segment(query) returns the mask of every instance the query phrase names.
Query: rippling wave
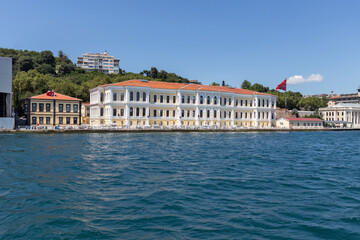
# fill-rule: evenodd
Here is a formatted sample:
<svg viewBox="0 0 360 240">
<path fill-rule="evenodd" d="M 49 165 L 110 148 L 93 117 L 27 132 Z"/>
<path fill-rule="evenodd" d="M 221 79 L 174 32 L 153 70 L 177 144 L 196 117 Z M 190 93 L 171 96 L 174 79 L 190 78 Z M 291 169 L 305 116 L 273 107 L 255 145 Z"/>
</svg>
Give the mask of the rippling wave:
<svg viewBox="0 0 360 240">
<path fill-rule="evenodd" d="M 360 239 L 360 132 L 291 132 L 287 133 L 166 133 L 50 134 L 0 134 L 0 239 Z"/>
</svg>

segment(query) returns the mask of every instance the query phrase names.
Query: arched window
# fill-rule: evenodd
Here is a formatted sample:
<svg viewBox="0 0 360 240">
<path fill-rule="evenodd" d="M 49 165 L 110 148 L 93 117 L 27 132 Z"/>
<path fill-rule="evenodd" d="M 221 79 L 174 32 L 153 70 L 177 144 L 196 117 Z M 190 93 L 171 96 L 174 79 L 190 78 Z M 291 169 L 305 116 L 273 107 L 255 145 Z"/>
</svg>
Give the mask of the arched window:
<svg viewBox="0 0 360 240">
<path fill-rule="evenodd" d="M 147 98 L 146 92 L 143 92 L 143 100 L 145 103 L 146 100 L 146 96 Z"/>
<path fill-rule="evenodd" d="M 145 117 L 146 117 L 146 108 L 143 108 L 142 116 Z"/>
<path fill-rule="evenodd" d="M 102 107 L 100 110 L 100 116 L 103 116 L 104 114 L 104 109 Z"/>
<path fill-rule="evenodd" d="M 189 119 L 190 115 L 190 110 L 187 110 L 187 116 Z"/>
<path fill-rule="evenodd" d="M 140 114 L 140 110 L 138 106 L 136 109 L 136 116 L 139 116 Z"/>
<path fill-rule="evenodd" d="M 157 117 L 157 110 L 155 108 L 153 111 L 153 116 L 156 117 Z M 155 122 L 155 124 L 156 124 L 156 123 Z"/>
<path fill-rule="evenodd" d="M 158 102 L 157 101 L 157 95 L 154 95 L 153 98 L 154 103 Z"/>
<path fill-rule="evenodd" d="M 203 104 L 204 103 L 202 94 L 200 97 L 200 104 Z"/>
<path fill-rule="evenodd" d="M 210 96 L 207 96 L 207 104 L 209 105 L 211 101 Z"/>
<path fill-rule="evenodd" d="M 258 99 L 258 107 L 260 107 L 261 103 L 260 99 Z"/>
<path fill-rule="evenodd" d="M 189 105 L 191 101 L 191 97 L 189 96 L 187 96 L 187 102 Z"/>
<path fill-rule="evenodd" d="M 210 118 L 210 110 L 207 110 L 207 118 Z"/>
<path fill-rule="evenodd" d="M 258 113 L 258 117 L 260 120 L 261 115 L 260 117 L 261 113 L 259 111 Z"/>
<path fill-rule="evenodd" d="M 203 116 L 203 110 L 200 110 L 199 117 L 202 118 Z"/>
<path fill-rule="evenodd" d="M 243 106 L 243 100 L 240 101 L 240 106 Z"/>
<path fill-rule="evenodd" d="M 235 118 L 238 119 L 238 112 L 235 113 Z"/>
<path fill-rule="evenodd" d="M 214 105 L 217 105 L 217 98 L 218 97 L 214 96 Z"/>
<path fill-rule="evenodd" d="M 136 101 L 140 101 L 140 92 L 136 92 Z"/>
<path fill-rule="evenodd" d="M 197 103 L 196 102 L 196 98 L 197 97 L 193 96 L 192 101 L 193 104 Z"/>
<path fill-rule="evenodd" d="M 243 117 L 243 113 L 241 111 L 240 116 L 241 120 Z"/>
<path fill-rule="evenodd" d="M 192 116 L 195 117 L 195 110 L 193 110 L 193 112 Z"/>
<path fill-rule="evenodd" d="M 229 111 L 229 118 L 231 118 L 231 111 Z"/>
<path fill-rule="evenodd" d="M 239 102 L 239 100 L 237 98 L 235 101 L 235 106 L 238 106 Z"/>
<path fill-rule="evenodd" d="M 247 119 L 248 116 L 246 115 L 248 115 L 246 111 L 245 115 L 245 119 Z"/>
<path fill-rule="evenodd" d="M 182 95 L 181 100 L 182 103 L 185 103 L 185 97 L 186 96 Z"/>
<path fill-rule="evenodd" d="M 130 107 L 130 116 L 133 116 L 133 107 Z"/>
<path fill-rule="evenodd" d="M 103 102 L 104 100 L 104 93 L 101 93 L 100 96 L 100 101 Z"/>
<path fill-rule="evenodd" d="M 133 101 L 134 96 L 132 90 L 130 93 L 130 101 Z"/>
<path fill-rule="evenodd" d="M 160 95 L 160 103 L 163 103 L 164 99 L 163 95 Z"/>
<path fill-rule="evenodd" d="M 166 99 L 167 103 L 170 103 L 170 96 L 167 95 Z"/>
<path fill-rule="evenodd" d="M 252 107 L 252 101 L 251 99 L 249 103 L 250 107 Z"/>
<path fill-rule="evenodd" d="M 232 101 L 231 97 L 230 99 L 229 97 L 229 105 L 231 105 Z"/>
<path fill-rule="evenodd" d="M 269 100 L 267 100 L 267 107 L 269 107 Z"/>
<path fill-rule="evenodd" d="M 263 98 L 262 102 L 262 106 L 265 107 L 265 100 Z"/>
<path fill-rule="evenodd" d="M 225 110 L 224 112 L 224 118 L 228 117 L 227 116 L 227 112 Z"/>
<path fill-rule="evenodd" d="M 214 110 L 214 118 L 217 118 L 217 112 L 218 111 Z"/>
<path fill-rule="evenodd" d="M 227 103 L 227 98 L 224 98 L 224 103 L 222 104 L 226 105 Z"/>
</svg>

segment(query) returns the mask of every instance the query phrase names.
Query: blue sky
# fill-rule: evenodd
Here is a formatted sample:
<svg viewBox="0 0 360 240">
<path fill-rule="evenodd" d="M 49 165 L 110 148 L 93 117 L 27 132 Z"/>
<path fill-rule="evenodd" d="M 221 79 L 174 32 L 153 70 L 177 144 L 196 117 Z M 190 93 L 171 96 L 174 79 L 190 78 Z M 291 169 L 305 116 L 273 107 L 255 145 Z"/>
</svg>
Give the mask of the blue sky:
<svg viewBox="0 0 360 240">
<path fill-rule="evenodd" d="M 121 68 L 131 72 L 139 72 L 154 66 L 206 84 L 224 81 L 233 86 L 240 86 L 244 79 L 274 88 L 285 78 L 297 75 L 292 82 L 304 82 L 299 84 L 288 85 L 288 89 L 306 94 L 329 93 L 346 93 L 355 92 L 360 82 L 360 13 L 360 1 L 304 0 L 300 1 L 284 0 L 215 1 L 185 0 L 149 1 L 18 1 L 1 1 L 0 20 L 0 47 L 41 51 L 50 50 L 55 53 L 62 49 L 73 61 L 84 52 L 102 52 L 106 50 L 111 54 L 120 59 Z"/>
</svg>

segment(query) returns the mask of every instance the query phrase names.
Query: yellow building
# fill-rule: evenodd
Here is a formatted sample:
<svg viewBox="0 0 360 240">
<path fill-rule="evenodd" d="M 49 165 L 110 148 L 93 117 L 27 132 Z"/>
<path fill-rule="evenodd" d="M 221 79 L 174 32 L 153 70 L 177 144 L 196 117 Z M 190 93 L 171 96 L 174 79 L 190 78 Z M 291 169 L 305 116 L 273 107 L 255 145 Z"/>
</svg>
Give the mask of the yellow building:
<svg viewBox="0 0 360 240">
<path fill-rule="evenodd" d="M 277 120 L 276 123 L 277 128 L 297 129 L 302 128 L 307 128 L 305 129 L 312 128 L 323 128 L 323 120 L 315 118 L 281 118 Z"/>
<path fill-rule="evenodd" d="M 124 126 L 128 127 L 145 126 L 164 126 L 171 127 L 175 126 L 194 127 L 214 126 L 219 127 L 271 127 L 276 125 L 276 96 L 258 92 L 243 89 L 215 86 L 209 86 L 197 84 L 173 83 L 142 80 L 130 80 L 127 81 L 99 86 L 90 90 L 90 126 Z"/>
<path fill-rule="evenodd" d="M 90 122 L 90 103 L 88 102 L 85 102 L 81 103 L 81 112 L 82 124 L 89 124 Z"/>
<path fill-rule="evenodd" d="M 81 108 L 79 108 L 82 100 L 68 96 L 53 92 L 31 97 L 23 101 L 23 108 L 27 121 L 27 125 L 32 126 L 72 126 L 81 125 Z"/>
</svg>

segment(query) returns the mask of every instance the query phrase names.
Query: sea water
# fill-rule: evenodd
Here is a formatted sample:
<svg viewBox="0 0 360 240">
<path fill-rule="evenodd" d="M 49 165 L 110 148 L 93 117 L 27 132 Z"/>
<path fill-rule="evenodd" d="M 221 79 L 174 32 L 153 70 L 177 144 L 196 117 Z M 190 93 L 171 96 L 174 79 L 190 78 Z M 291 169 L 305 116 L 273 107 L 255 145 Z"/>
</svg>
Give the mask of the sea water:
<svg viewBox="0 0 360 240">
<path fill-rule="evenodd" d="M 0 239 L 360 239 L 360 132 L 348 132 L 227 133 L 104 133 L 74 134 L 0 134 Z"/>
</svg>

